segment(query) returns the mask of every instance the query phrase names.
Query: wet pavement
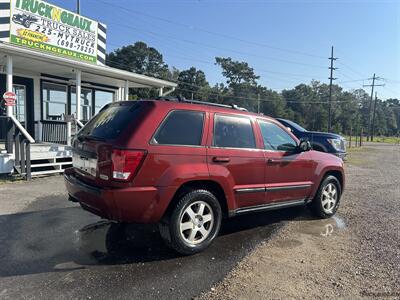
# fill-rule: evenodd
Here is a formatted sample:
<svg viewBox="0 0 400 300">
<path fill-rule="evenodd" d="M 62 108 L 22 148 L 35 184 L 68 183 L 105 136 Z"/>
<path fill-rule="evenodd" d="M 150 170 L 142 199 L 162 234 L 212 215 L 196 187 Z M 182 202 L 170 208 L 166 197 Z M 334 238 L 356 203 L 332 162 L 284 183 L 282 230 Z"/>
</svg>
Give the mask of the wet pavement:
<svg viewBox="0 0 400 300">
<path fill-rule="evenodd" d="M 296 208 L 241 216 L 223 222 L 221 233 L 212 246 L 202 253 L 193 256 L 183 257 L 165 247 L 155 225 L 121 225 L 102 220 L 84 211 L 80 207 L 67 204 L 65 195 L 54 195 L 47 197 L 42 197 L 28 206 L 24 212 L 0 216 L 0 298 L 5 299 L 30 298 L 77 298 L 81 299 L 100 298 L 163 298 L 186 299 L 194 297 L 207 290 L 215 283 L 219 281 L 250 251 L 258 244 L 269 239 L 288 221 L 311 219 L 305 208 Z M 331 219 L 323 227 L 319 223 L 305 230 L 313 230 L 318 234 L 331 234 L 333 229 L 337 227 Z"/>
</svg>

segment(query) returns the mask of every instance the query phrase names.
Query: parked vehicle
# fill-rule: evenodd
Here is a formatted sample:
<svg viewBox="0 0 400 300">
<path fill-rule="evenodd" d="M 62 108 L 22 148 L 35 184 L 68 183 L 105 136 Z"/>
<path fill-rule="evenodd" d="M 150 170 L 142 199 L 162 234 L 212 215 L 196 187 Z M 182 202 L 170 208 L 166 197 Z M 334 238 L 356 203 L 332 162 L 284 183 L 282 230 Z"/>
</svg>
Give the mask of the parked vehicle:
<svg viewBox="0 0 400 300">
<path fill-rule="evenodd" d="M 338 208 L 345 181 L 342 160 L 330 154 L 312 151 L 309 141 L 300 141 L 276 120 L 262 115 L 244 111 L 237 107 L 197 101 L 164 99 L 154 100 L 126 101 L 107 104 L 78 134 L 73 143 L 73 168 L 65 170 L 65 180 L 70 200 L 77 202 L 85 209 L 101 217 L 119 222 L 144 223 L 159 223 L 160 232 L 167 245 L 179 252 L 186 255 L 202 251 L 211 244 L 218 234 L 222 218 L 248 213 L 288 207 L 308 205 L 317 217 L 328 218 L 335 214 Z"/>
<path fill-rule="evenodd" d="M 25 14 L 15 14 L 14 16 L 13 14 L 12 20 L 14 23 L 19 24 L 29 29 L 32 23 L 34 23 L 38 21 L 39 19 L 36 18 L 36 17 Z"/>
<path fill-rule="evenodd" d="M 298 124 L 292 121 L 284 119 L 278 118 L 276 119 L 291 131 L 297 138 L 302 139 L 306 139 L 310 141 L 313 150 L 319 151 L 333 154 L 345 160 L 346 154 L 346 143 L 345 138 L 337 134 L 332 133 L 322 132 L 309 131 L 304 128 Z"/>
</svg>

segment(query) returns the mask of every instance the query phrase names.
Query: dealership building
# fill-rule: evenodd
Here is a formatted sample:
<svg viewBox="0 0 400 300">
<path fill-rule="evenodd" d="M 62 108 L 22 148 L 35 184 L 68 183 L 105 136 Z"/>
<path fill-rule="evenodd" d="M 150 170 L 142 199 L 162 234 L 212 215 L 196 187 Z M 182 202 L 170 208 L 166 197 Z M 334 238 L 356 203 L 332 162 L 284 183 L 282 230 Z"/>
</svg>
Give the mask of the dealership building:
<svg viewBox="0 0 400 300">
<path fill-rule="evenodd" d="M 107 103 L 129 99 L 129 88 L 157 88 L 160 96 L 168 94 L 176 88 L 175 83 L 105 66 L 107 29 L 106 25 L 40 0 L 0 0 L 0 95 L 2 99 L 0 107 L 0 173 L 11 173 L 16 171 L 29 178 L 33 175 L 39 175 L 62 172 L 67 167 L 71 165 L 71 137 L 78 130 Z M 13 92 L 16 99 L 15 104 L 6 103 L 3 98 L 4 92 Z"/>
</svg>

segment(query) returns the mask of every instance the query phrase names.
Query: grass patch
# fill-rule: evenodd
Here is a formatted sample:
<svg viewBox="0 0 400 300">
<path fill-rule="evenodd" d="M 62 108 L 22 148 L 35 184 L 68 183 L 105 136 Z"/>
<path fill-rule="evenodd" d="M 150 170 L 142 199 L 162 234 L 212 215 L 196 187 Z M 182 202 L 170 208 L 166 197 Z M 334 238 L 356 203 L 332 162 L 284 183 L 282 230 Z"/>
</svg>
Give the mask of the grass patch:
<svg viewBox="0 0 400 300">
<path fill-rule="evenodd" d="M 374 141 L 373 142 L 381 143 L 396 144 L 400 144 L 400 137 L 394 137 L 377 136 L 379 137 L 374 137 Z M 356 136 L 352 136 L 351 141 L 352 141 L 352 145 L 354 145 L 356 140 Z M 347 144 L 348 145 L 350 138 L 349 134 L 348 136 L 347 134 L 345 137 Z M 362 137 L 362 142 L 367 142 L 367 141 L 366 137 Z M 359 142 L 359 137 L 357 137 L 357 141 Z"/>
<path fill-rule="evenodd" d="M 5 184 L 11 183 L 26 182 L 26 180 L 25 180 L 19 176 L 14 176 L 10 175 L 6 174 L 8 175 L 0 175 L 0 185 Z"/>
<path fill-rule="evenodd" d="M 347 158 L 346 162 L 349 164 L 356 166 L 365 166 L 368 161 L 368 154 L 366 153 L 370 153 L 378 150 L 364 146 L 362 147 L 357 147 L 347 148 Z"/>
</svg>

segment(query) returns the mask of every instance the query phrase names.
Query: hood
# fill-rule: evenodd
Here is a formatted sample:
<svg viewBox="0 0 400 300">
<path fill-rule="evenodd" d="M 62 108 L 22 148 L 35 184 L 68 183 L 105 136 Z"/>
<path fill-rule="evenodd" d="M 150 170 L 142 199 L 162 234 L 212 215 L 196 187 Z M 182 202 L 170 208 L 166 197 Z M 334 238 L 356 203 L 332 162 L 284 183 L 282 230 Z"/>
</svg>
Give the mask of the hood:
<svg viewBox="0 0 400 300">
<path fill-rule="evenodd" d="M 345 138 L 343 136 L 333 133 L 323 132 L 311 131 L 307 131 L 307 134 L 316 137 L 322 137 L 332 139 L 340 139 L 344 140 Z"/>
</svg>

